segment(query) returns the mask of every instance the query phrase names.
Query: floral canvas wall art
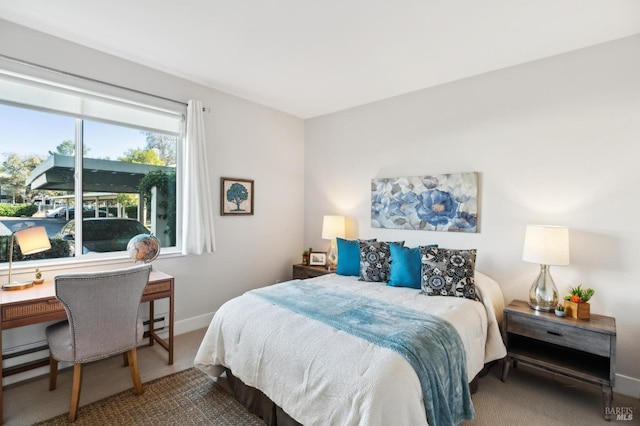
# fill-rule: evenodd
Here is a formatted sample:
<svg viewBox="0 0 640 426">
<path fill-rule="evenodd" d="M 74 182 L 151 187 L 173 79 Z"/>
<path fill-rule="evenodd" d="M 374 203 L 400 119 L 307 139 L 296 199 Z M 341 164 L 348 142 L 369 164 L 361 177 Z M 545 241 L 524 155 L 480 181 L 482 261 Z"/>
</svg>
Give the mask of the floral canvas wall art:
<svg viewBox="0 0 640 426">
<path fill-rule="evenodd" d="M 478 232 L 478 172 L 474 172 L 371 179 L 371 223 L 373 228 L 384 228 L 452 232 Z"/>
</svg>

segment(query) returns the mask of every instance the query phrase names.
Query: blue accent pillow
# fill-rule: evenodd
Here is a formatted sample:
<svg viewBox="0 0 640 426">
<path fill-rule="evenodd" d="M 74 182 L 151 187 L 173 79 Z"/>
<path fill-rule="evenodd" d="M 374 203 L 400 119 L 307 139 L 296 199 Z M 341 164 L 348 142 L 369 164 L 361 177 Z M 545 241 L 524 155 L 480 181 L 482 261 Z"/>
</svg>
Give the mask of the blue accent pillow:
<svg viewBox="0 0 640 426">
<path fill-rule="evenodd" d="M 336 274 L 350 276 L 360 276 L 360 252 L 358 240 L 348 240 L 340 238 L 337 238 L 337 243 L 338 261 L 336 269 Z M 368 241 L 376 241 L 374 239 Z"/>
<path fill-rule="evenodd" d="M 421 289 L 421 275 L 422 261 L 420 247 L 411 248 L 402 246 L 391 242 L 390 247 L 391 260 L 390 277 L 387 285 L 397 287 L 407 287 L 417 289 Z M 437 245 L 430 245 L 429 247 L 437 247 Z"/>
</svg>

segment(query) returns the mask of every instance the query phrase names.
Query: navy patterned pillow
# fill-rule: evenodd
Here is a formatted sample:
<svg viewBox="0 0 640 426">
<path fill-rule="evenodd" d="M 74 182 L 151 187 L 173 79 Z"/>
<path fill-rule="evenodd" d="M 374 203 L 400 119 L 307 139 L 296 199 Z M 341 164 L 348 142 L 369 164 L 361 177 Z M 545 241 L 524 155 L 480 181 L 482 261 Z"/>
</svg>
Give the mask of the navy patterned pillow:
<svg viewBox="0 0 640 426">
<path fill-rule="evenodd" d="M 421 261 L 422 265 L 421 270 L 421 281 L 422 293 L 428 295 L 433 296 L 437 295 L 448 296 L 463 297 L 474 300 L 479 300 L 476 293 L 474 278 L 476 253 L 476 249 L 466 250 L 458 250 L 424 246 L 420 246 Z"/>
<path fill-rule="evenodd" d="M 377 282 L 387 282 L 389 279 L 391 257 L 389 243 L 385 242 L 369 241 L 359 240 L 360 260 L 360 281 Z M 404 241 L 396 243 L 402 245 Z"/>
</svg>

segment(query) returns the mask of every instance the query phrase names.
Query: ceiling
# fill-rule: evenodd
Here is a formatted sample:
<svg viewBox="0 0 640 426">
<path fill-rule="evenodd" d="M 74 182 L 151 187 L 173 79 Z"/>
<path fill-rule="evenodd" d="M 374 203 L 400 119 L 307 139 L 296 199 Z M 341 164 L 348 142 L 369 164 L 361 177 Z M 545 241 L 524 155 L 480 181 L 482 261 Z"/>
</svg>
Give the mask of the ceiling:
<svg viewBox="0 0 640 426">
<path fill-rule="evenodd" d="M 515 65 L 640 33 L 640 0 L 538 0 L 534 1 L 490 0 L 116 0 L 105 1 L 66 0 L 0 0 L 0 18 L 163 71 L 306 119 Z"/>
</svg>

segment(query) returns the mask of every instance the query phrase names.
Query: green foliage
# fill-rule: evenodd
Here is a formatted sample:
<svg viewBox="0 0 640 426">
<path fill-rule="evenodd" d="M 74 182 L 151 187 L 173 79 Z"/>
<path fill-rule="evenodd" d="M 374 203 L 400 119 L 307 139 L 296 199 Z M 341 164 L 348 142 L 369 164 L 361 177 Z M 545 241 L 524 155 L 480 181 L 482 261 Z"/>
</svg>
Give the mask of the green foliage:
<svg viewBox="0 0 640 426">
<path fill-rule="evenodd" d="M 116 200 L 120 205 L 127 206 L 133 206 L 133 205 L 137 206 L 137 198 L 135 195 L 131 194 L 124 193 L 120 193 L 116 195 Z"/>
<path fill-rule="evenodd" d="M 176 240 L 177 230 L 176 226 L 177 216 L 177 202 L 176 179 L 176 173 L 172 172 L 167 175 L 168 182 L 167 183 L 167 217 L 168 229 L 164 232 L 169 234 L 171 245 L 176 245 Z"/>
<path fill-rule="evenodd" d="M 0 203 L 0 216 L 9 217 L 21 217 L 23 216 L 30 217 L 38 211 L 38 206 L 31 204 L 18 204 Z"/>
<path fill-rule="evenodd" d="M 155 170 L 146 174 L 139 182 L 138 187 L 139 192 L 143 195 L 146 207 L 150 210 L 152 195 L 151 191 L 153 187 L 156 187 L 159 193 L 166 196 L 168 195 L 168 189 L 169 181 L 168 174 L 161 170 Z M 158 206 L 162 209 L 166 210 L 167 204 Z M 175 184 L 175 178 L 174 180 L 174 186 Z"/>
<path fill-rule="evenodd" d="M 161 170 L 155 170 L 146 174 L 141 180 L 138 185 L 138 189 L 144 199 L 147 210 L 151 209 L 152 194 L 151 191 L 155 186 L 162 200 L 158 205 L 159 211 L 158 216 L 162 219 L 166 219 L 168 228 L 163 232 L 169 235 L 171 244 L 175 246 L 176 232 L 176 175 L 175 171 L 167 173 Z"/>
<path fill-rule="evenodd" d="M 55 152 L 48 151 L 49 155 L 60 154 L 62 155 L 73 156 L 75 155 L 75 143 L 70 140 L 64 140 L 61 144 L 57 145 Z M 87 156 L 88 151 L 87 147 L 83 145 L 83 156 Z"/>
<path fill-rule="evenodd" d="M 21 156 L 15 153 L 4 153 L 5 159 L 0 165 L 0 175 L 5 175 L 0 178 L 0 186 L 2 184 L 3 192 L 13 199 L 19 202 L 24 202 L 25 196 L 28 200 L 31 190 L 26 186 L 25 182 L 31 172 L 40 164 L 45 160 L 41 157 L 33 155 Z"/>
<path fill-rule="evenodd" d="M 177 137 L 168 135 L 149 132 L 143 132 L 146 138 L 147 143 L 146 148 L 157 151 L 159 159 L 163 161 L 163 165 L 172 166 L 176 166 L 176 157 Z"/>
<path fill-rule="evenodd" d="M 63 258 L 71 256 L 68 242 L 58 238 L 50 239 L 51 249 L 46 251 L 31 255 L 25 256 L 22 254 L 18 245 L 14 243 L 13 258 L 13 262 L 33 260 L 57 258 Z M 0 236 L 0 263 L 9 261 L 10 235 L 6 236 Z"/>
<path fill-rule="evenodd" d="M 589 301 L 595 292 L 592 288 L 583 289 L 581 285 L 575 287 L 571 287 L 569 291 L 569 295 L 565 296 L 565 300 L 575 301 L 579 303 L 585 303 Z M 579 297 L 579 301 L 577 300 Z"/>
<path fill-rule="evenodd" d="M 154 165 L 163 165 L 165 164 L 159 157 L 157 150 L 153 149 L 137 149 L 129 149 L 126 151 L 124 156 L 118 158 L 119 161 L 127 162 L 132 163 Z"/>
</svg>

